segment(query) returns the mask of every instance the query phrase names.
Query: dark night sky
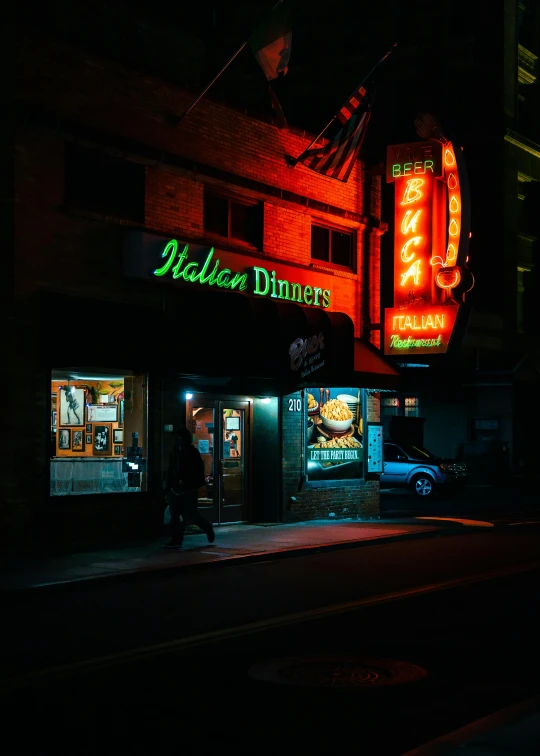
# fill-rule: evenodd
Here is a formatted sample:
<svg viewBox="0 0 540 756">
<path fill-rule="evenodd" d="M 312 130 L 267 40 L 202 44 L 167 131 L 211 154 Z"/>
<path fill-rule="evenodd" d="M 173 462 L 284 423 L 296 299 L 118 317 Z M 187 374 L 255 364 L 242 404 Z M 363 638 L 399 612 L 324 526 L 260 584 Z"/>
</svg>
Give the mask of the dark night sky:
<svg viewBox="0 0 540 756">
<path fill-rule="evenodd" d="M 371 121 L 362 152 L 368 164 L 384 160 L 386 144 L 417 139 L 413 123 L 417 111 L 427 109 L 438 114 L 450 135 L 455 125 L 445 118 L 452 95 L 439 84 L 439 72 L 444 59 L 435 41 L 441 28 L 457 30 L 459 39 L 468 36 L 458 13 L 465 0 L 457 0 L 447 8 L 419 1 L 385 0 L 369 3 L 356 0 L 292 0 L 292 51 L 288 75 L 275 84 L 289 124 L 318 133 L 374 65 L 396 41 L 399 46 L 379 70 L 376 80 L 377 86 Z M 273 6 L 275 0 L 225 0 L 203 3 L 162 0 L 110 0 L 89 4 L 76 0 L 55 0 L 29 18 L 41 26 L 46 24 L 66 38 L 124 59 L 144 72 L 167 78 L 197 94 L 250 35 Z M 249 110 L 253 115 L 272 116 L 266 80 L 249 48 L 243 51 L 211 89 L 208 95 Z M 430 11 L 425 18 L 422 9 Z"/>
<path fill-rule="evenodd" d="M 386 145 L 418 140 L 413 121 L 420 111 L 435 113 L 447 137 L 465 150 L 473 199 L 473 239 L 471 243 L 472 266 L 483 257 L 489 261 L 498 242 L 491 218 L 502 212 L 503 193 L 495 195 L 485 189 L 498 181 L 496 160 L 486 165 L 484 158 L 487 151 L 500 155 L 504 130 L 510 123 L 502 107 L 501 89 L 504 75 L 502 6 L 495 9 L 492 0 L 457 0 L 437 4 L 426 0 L 292 0 L 292 52 L 288 74 L 275 85 L 289 125 L 317 134 L 395 41 L 399 45 L 378 71 L 372 116 L 360 155 L 368 168 L 385 163 Z M 16 10 L 22 23 L 34 25 L 84 49 L 118 60 L 139 73 L 154 76 L 189 90 L 195 98 L 271 10 L 275 0 L 223 0 L 217 2 L 154 0 L 56 0 L 36 5 L 28 13 L 28 0 L 20 0 Z M 246 110 L 251 115 L 273 118 L 266 79 L 249 48 L 244 50 L 211 89 L 208 96 Z M 486 298 L 491 296 L 489 275 L 484 274 Z M 490 30 L 485 23 L 491 16 L 495 22 Z M 533 118 L 533 137 L 539 119 Z M 475 295 L 483 288 L 477 284 Z"/>
<path fill-rule="evenodd" d="M 376 77 L 376 94 L 371 122 L 363 149 L 373 163 L 384 159 L 386 144 L 417 139 L 412 121 L 421 109 L 437 113 L 449 135 L 460 139 L 459 122 L 466 109 L 461 102 L 460 92 L 442 83 L 442 73 L 451 56 L 469 55 L 472 33 L 463 19 L 471 19 L 471 13 L 462 13 L 468 2 L 456 0 L 452 3 L 429 3 L 422 0 L 378 0 L 371 2 L 355 0 L 292 0 L 292 50 L 289 73 L 275 84 L 288 122 L 292 125 L 318 133 L 394 42 L 399 44 L 392 55 L 380 68 Z M 201 76 L 200 90 L 206 84 L 257 26 L 274 4 L 274 0 L 223 0 L 219 3 L 207 3 L 200 15 L 186 3 L 176 10 L 178 27 L 190 24 L 203 39 L 206 50 Z M 244 50 L 211 90 L 214 97 L 221 97 L 263 113 L 272 114 L 265 78 L 250 50 Z M 161 1 L 138 0 L 161 18 L 170 18 L 166 9 L 161 10 Z M 475 9 L 478 19 L 488 0 L 476 0 Z"/>
</svg>

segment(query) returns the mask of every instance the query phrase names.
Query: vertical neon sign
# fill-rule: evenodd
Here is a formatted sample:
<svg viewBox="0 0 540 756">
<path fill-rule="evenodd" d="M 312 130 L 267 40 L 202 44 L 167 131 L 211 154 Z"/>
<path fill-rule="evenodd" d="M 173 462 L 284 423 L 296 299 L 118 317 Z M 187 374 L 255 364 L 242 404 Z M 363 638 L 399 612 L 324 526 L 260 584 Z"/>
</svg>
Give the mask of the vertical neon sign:
<svg viewBox="0 0 540 756">
<path fill-rule="evenodd" d="M 442 139 L 388 147 L 386 180 L 395 184 L 394 241 L 394 307 L 385 309 L 385 354 L 446 352 L 459 310 L 459 301 L 452 290 L 463 284 L 464 250 L 468 241 L 468 224 L 463 222 L 463 209 L 470 210 L 461 190 L 460 165 L 464 174 L 463 160 L 450 142 Z"/>
<path fill-rule="evenodd" d="M 448 290 L 456 287 L 461 282 L 461 272 L 457 265 L 458 252 L 460 244 L 461 229 L 461 212 L 462 202 L 456 156 L 452 145 L 449 141 L 444 147 L 443 165 L 444 169 L 444 182 L 447 188 L 448 222 L 446 250 L 444 256 L 435 253 L 431 259 L 431 264 L 435 269 L 435 283 L 439 288 Z"/>
<path fill-rule="evenodd" d="M 431 237 L 432 221 L 431 196 L 433 178 L 429 172 L 421 176 L 397 178 L 395 182 L 395 251 L 396 255 L 395 272 L 397 280 L 395 290 L 395 305 L 399 307 L 413 301 L 431 302 L 431 282 L 432 274 L 430 263 L 432 241 Z"/>
</svg>

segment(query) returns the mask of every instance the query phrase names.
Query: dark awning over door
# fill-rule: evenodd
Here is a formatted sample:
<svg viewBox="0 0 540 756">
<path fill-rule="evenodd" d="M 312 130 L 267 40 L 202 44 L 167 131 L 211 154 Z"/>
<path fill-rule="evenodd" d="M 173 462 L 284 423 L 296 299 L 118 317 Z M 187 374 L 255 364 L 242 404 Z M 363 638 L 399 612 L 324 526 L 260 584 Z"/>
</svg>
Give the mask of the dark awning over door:
<svg viewBox="0 0 540 756">
<path fill-rule="evenodd" d="M 299 305 L 293 302 L 251 297 L 229 292 L 184 289 L 164 292 L 160 308 L 46 292 L 37 295 L 25 314 L 34 325 L 33 334 L 35 354 L 40 363 L 49 367 L 97 365 L 135 369 L 143 372 L 154 370 L 191 376 L 225 377 L 246 383 L 251 379 L 270 382 L 287 390 L 310 385 L 349 385 L 361 387 L 390 388 L 396 386 L 399 376 L 374 347 L 354 339 L 353 323 L 347 315 Z"/>
</svg>

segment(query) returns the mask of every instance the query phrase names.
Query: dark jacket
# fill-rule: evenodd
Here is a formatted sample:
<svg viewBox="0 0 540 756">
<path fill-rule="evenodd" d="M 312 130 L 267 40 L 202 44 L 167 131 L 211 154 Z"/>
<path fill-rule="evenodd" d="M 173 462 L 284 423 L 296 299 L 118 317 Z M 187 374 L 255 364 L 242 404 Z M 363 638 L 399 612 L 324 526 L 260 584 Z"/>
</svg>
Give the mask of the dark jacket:
<svg viewBox="0 0 540 756">
<path fill-rule="evenodd" d="M 172 488 L 178 491 L 183 490 L 196 490 L 205 484 L 204 463 L 198 450 L 192 444 L 187 447 L 182 449 L 174 448 L 171 454 L 167 482 L 167 490 Z"/>
</svg>

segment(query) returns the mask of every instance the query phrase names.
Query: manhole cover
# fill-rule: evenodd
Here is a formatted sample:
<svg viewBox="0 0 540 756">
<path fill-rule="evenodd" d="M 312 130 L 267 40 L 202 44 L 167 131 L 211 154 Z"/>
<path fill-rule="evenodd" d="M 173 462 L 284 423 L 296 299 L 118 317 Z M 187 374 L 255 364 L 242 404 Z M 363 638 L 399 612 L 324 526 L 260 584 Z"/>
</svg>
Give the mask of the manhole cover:
<svg viewBox="0 0 540 756">
<path fill-rule="evenodd" d="M 333 688 L 370 688 L 415 682 L 426 677 L 427 673 L 424 669 L 410 663 L 395 660 L 366 657 L 347 657 L 329 656 L 331 657 L 286 658 L 261 662 L 251 667 L 247 672 L 252 679 L 288 685 Z"/>
</svg>

